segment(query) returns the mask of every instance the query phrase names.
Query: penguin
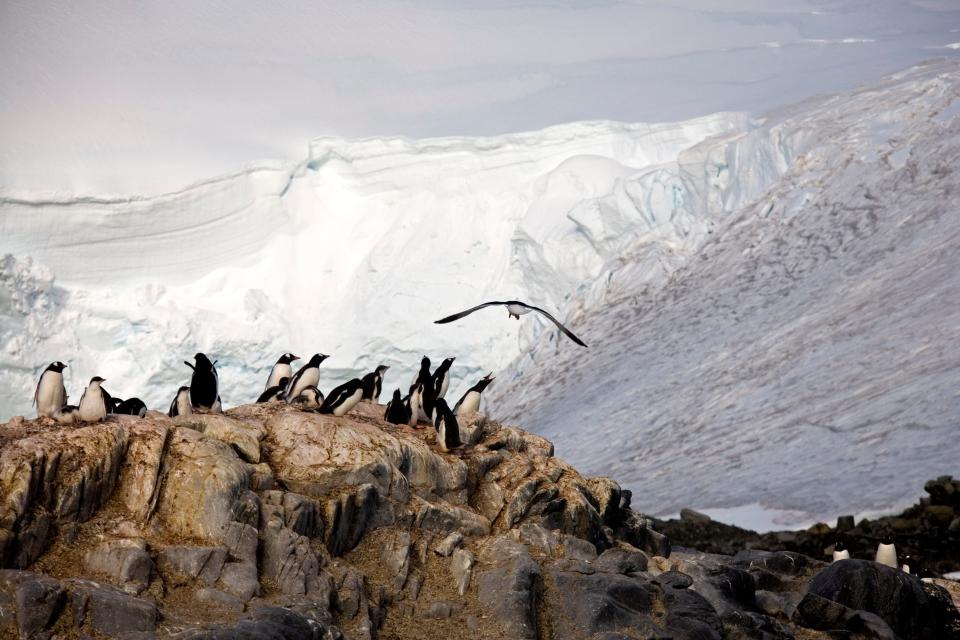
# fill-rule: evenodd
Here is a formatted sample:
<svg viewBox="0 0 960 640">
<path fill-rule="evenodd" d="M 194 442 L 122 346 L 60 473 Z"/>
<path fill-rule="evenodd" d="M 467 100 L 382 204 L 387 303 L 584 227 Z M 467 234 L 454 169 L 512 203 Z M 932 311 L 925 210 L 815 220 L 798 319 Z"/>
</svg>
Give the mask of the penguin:
<svg viewBox="0 0 960 640">
<path fill-rule="evenodd" d="M 835 562 L 839 560 L 850 559 L 850 554 L 842 540 L 837 540 L 834 546 L 833 557 L 833 561 Z"/>
<path fill-rule="evenodd" d="M 387 422 L 394 424 L 407 424 L 410 419 L 410 409 L 408 405 L 401 397 L 400 389 L 395 389 L 392 399 L 387 403 L 384 418 Z"/>
<path fill-rule="evenodd" d="M 437 430 L 436 438 L 438 446 L 442 451 L 446 452 L 461 446 L 462 443 L 460 439 L 459 428 L 456 418 L 444 399 L 441 398 L 436 401 L 436 415 L 435 426 Z"/>
<path fill-rule="evenodd" d="M 417 415 L 418 420 L 422 420 L 431 423 L 433 422 L 433 416 L 436 399 L 432 376 L 430 370 L 430 360 L 427 356 L 423 356 L 421 363 L 421 367 L 417 377 L 416 382 L 419 386 L 419 411 Z"/>
<path fill-rule="evenodd" d="M 269 389 L 272 387 L 281 385 L 281 379 L 285 378 L 288 380 L 293 376 L 291 362 L 299 359 L 299 357 L 288 352 L 284 354 L 280 357 L 272 368 L 265 386 L 265 390 Z"/>
<path fill-rule="evenodd" d="M 279 380 L 277 384 L 266 389 L 257 399 L 256 403 L 276 402 L 284 400 L 285 389 L 289 381 L 289 377 L 284 377 Z"/>
<path fill-rule="evenodd" d="M 467 391 L 456 404 L 454 408 L 455 415 L 461 415 L 472 412 L 478 411 L 480 407 L 481 395 L 485 389 L 495 378 L 491 372 Z"/>
<path fill-rule="evenodd" d="M 326 398 L 319 409 L 319 413 L 331 414 L 338 416 L 343 416 L 353 408 L 360 400 L 362 396 L 362 383 L 360 379 L 355 378 L 333 389 Z"/>
<path fill-rule="evenodd" d="M 900 569 L 905 573 L 910 574 L 910 569 L 911 555 L 905 555 L 903 559 L 903 563 Z"/>
<path fill-rule="evenodd" d="M 432 381 L 435 397 L 438 399 L 444 398 L 450 382 L 449 369 L 456 358 L 446 358 L 436 370 L 433 374 Z"/>
<path fill-rule="evenodd" d="M 322 362 L 330 356 L 318 353 L 312 356 L 308 363 L 302 366 L 292 377 L 288 383 L 285 392 L 285 399 L 287 403 L 291 403 L 307 386 L 317 386 L 319 379 L 319 367 Z"/>
<path fill-rule="evenodd" d="M 382 387 L 382 383 L 385 372 L 390 367 L 385 365 L 380 365 L 374 371 L 363 376 L 362 380 L 363 390 L 362 400 L 371 400 L 375 403 L 378 403 Z"/>
<path fill-rule="evenodd" d="M 316 386 L 309 386 L 302 390 L 300 394 L 294 399 L 291 404 L 295 404 L 309 410 L 319 410 L 324 400 L 324 396 Z"/>
<path fill-rule="evenodd" d="M 142 418 L 146 415 L 147 408 L 144 402 L 140 398 L 134 397 L 115 403 L 114 414 L 135 415 Z"/>
<path fill-rule="evenodd" d="M 896 549 L 893 538 L 890 534 L 885 534 L 878 546 L 874 562 L 895 568 L 898 568 Z"/>
<path fill-rule="evenodd" d="M 190 415 L 193 413 L 190 401 L 190 386 L 181 386 L 172 402 L 168 413 L 169 417 L 175 417 L 181 415 Z"/>
<path fill-rule="evenodd" d="M 410 388 L 408 394 L 404 400 L 405 406 L 409 413 L 408 426 L 416 427 L 419 420 L 419 415 L 422 411 L 421 407 L 422 383 L 414 383 Z"/>
<path fill-rule="evenodd" d="M 80 420 L 84 422 L 97 422 L 101 421 L 106 417 L 108 410 L 112 405 L 109 395 L 101 388 L 100 384 L 106 380 L 96 375 L 90 381 L 81 398 L 78 409 Z"/>
<path fill-rule="evenodd" d="M 60 424 L 72 424 L 80 421 L 79 412 L 79 408 L 75 405 L 65 405 L 52 417 Z"/>
<path fill-rule="evenodd" d="M 183 362 L 193 370 L 190 387 L 190 399 L 193 409 L 212 410 L 219 400 L 218 391 L 218 377 L 215 366 L 216 362 L 211 362 L 205 354 L 198 352 L 194 357 L 197 364 L 193 365 L 186 361 Z"/>
<path fill-rule="evenodd" d="M 59 360 L 48 365 L 41 375 L 36 388 L 33 403 L 37 408 L 37 418 L 55 418 L 57 413 L 68 402 L 62 373 L 67 366 Z"/>
</svg>

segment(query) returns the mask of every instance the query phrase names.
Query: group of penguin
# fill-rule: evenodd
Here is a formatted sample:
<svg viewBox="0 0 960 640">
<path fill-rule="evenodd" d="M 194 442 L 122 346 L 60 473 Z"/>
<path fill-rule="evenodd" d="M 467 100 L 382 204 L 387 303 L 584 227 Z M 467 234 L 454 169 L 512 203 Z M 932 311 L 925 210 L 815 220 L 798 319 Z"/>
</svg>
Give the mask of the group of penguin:
<svg viewBox="0 0 960 640">
<path fill-rule="evenodd" d="M 898 568 L 898 559 L 895 544 L 892 536 L 888 534 L 884 536 L 878 546 L 875 556 L 875 562 L 894 568 Z M 850 559 L 850 553 L 845 544 L 842 540 L 837 540 L 834 545 L 834 549 L 832 558 L 834 562 L 842 560 Z M 909 564 L 910 556 L 906 556 L 904 564 L 900 568 L 906 573 L 910 573 L 910 566 Z"/>
<path fill-rule="evenodd" d="M 394 390 L 392 399 L 387 403 L 384 418 L 387 422 L 415 427 L 422 421 L 436 426 L 438 447 L 445 452 L 461 446 L 457 415 L 478 410 L 482 393 L 495 378 L 490 373 L 471 387 L 451 409 L 444 398 L 450 383 L 450 370 L 455 358 L 447 358 L 432 373 L 430 359 L 424 356 L 406 395 L 402 397 L 400 388 Z M 336 387 L 325 396 L 318 388 L 320 377 L 319 367 L 328 356 L 317 352 L 294 373 L 292 363 L 300 358 L 290 353 L 284 353 L 273 366 L 257 403 L 283 402 L 321 413 L 343 416 L 363 400 L 379 403 L 384 376 L 389 367 L 383 364 L 361 378 L 355 378 Z M 125 400 L 114 398 L 101 386 L 105 379 L 94 376 L 84 391 L 78 406 L 69 405 L 62 373 L 67 365 L 58 361 L 50 364 L 41 375 L 37 385 L 34 400 L 39 418 L 50 418 L 62 424 L 102 421 L 109 413 L 145 416 L 147 409 L 145 403 L 136 397 Z M 196 411 L 220 413 L 222 409 L 216 364 L 203 353 L 196 353 L 193 363 L 183 361 L 192 371 L 190 384 L 179 388 L 169 408 L 168 416 L 188 415 Z"/>
</svg>

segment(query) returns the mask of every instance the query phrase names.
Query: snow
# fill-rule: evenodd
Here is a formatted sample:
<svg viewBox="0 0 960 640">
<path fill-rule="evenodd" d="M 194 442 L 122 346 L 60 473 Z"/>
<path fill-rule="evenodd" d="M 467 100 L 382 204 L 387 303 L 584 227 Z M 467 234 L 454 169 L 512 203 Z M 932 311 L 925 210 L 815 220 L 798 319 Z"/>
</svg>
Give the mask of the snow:
<svg viewBox="0 0 960 640">
<path fill-rule="evenodd" d="M 497 416 L 532 427 L 555 442 L 557 454 L 586 472 L 613 476 L 634 491 L 633 505 L 654 515 L 674 513 L 685 507 L 746 517 L 736 509 L 780 509 L 779 527 L 832 520 L 843 513 L 891 513 L 915 500 L 927 478 L 957 472 L 960 362 L 955 346 L 960 338 L 960 173 L 960 120 L 944 117 L 960 95 L 960 67 L 941 61 L 912 69 L 850 94 L 814 100 L 769 115 L 759 127 L 710 139 L 680 154 L 676 162 L 639 172 L 624 182 L 625 192 L 656 182 L 676 184 L 683 197 L 672 206 L 663 199 L 653 218 L 673 222 L 637 236 L 631 246 L 611 260 L 586 293 L 565 305 L 563 316 L 591 348 L 578 351 L 552 331 L 532 332 L 533 344 L 487 394 Z"/>
<path fill-rule="evenodd" d="M 409 379 L 425 350 L 434 359 L 455 355 L 453 399 L 489 370 L 498 373 L 485 401 L 493 414 L 550 436 L 560 455 L 587 472 L 614 476 L 634 492 L 634 505 L 657 515 L 689 506 L 734 517 L 774 508 L 783 525 L 893 508 L 914 497 L 926 478 L 955 471 L 960 445 L 953 436 L 960 411 L 955 344 L 960 337 L 957 184 L 959 118 L 944 117 L 960 97 L 960 68 L 942 60 L 902 72 L 860 90 L 778 109 L 759 119 L 732 111 L 664 125 L 582 121 L 524 133 L 479 137 L 314 139 L 300 161 L 263 163 L 162 196 L 83 196 L 6 190 L 0 201 L 0 287 L 0 417 L 27 413 L 38 374 L 51 360 L 67 361 L 67 391 L 76 401 L 87 379 L 100 374 L 114 396 L 140 395 L 151 408 L 165 409 L 190 371 L 180 362 L 202 349 L 217 361 L 226 406 L 253 401 L 281 352 L 332 354 L 322 368 L 324 390 L 381 363 L 390 365 L 384 393 Z M 579 349 L 534 315 L 517 322 L 494 308 L 446 326 L 431 321 L 484 300 L 516 297 L 552 310 L 591 346 Z"/>
</svg>

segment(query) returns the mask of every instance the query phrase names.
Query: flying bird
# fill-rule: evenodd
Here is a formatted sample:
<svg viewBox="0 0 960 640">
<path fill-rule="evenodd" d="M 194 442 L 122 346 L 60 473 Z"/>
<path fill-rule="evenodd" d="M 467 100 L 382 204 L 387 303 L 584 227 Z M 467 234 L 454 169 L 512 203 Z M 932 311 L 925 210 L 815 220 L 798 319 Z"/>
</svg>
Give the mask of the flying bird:
<svg viewBox="0 0 960 640">
<path fill-rule="evenodd" d="M 579 345 L 583 347 L 587 347 L 587 345 L 549 313 L 542 309 L 519 301 L 490 301 L 466 310 L 435 321 L 436 324 L 442 324 L 452 322 L 460 319 L 476 311 L 486 307 L 498 305 L 507 307 L 508 313 L 508 317 L 519 319 L 520 315 L 535 311 L 543 315 L 556 325 L 566 336 Z"/>
</svg>

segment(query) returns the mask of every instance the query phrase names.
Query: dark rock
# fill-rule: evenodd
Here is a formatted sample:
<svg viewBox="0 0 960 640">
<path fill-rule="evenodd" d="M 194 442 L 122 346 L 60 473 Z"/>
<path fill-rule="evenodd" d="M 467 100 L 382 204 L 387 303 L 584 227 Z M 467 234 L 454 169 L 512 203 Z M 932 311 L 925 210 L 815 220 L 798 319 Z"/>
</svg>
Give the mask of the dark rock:
<svg viewBox="0 0 960 640">
<path fill-rule="evenodd" d="M 187 584 L 194 579 L 199 579 L 203 584 L 213 585 L 219 577 L 227 556 L 227 548 L 220 547 L 170 546 L 164 549 L 158 554 L 157 568 L 164 580 L 175 586 Z"/>
<path fill-rule="evenodd" d="M 833 563 L 814 577 L 809 586 L 808 596 L 818 596 L 853 610 L 862 610 L 878 615 L 899 635 L 905 638 L 939 638 L 945 624 L 933 607 L 918 578 L 899 570 L 870 561 L 853 559 Z M 810 615 L 810 605 L 802 602 L 798 610 L 807 624 L 813 621 Z"/>
<path fill-rule="evenodd" d="M 539 565 L 534 562 L 523 545 L 505 538 L 498 538 L 488 545 L 481 555 L 482 565 L 476 576 L 479 601 L 486 609 L 492 612 L 509 637 L 525 640 L 535 640 L 537 636 L 537 603 L 542 591 L 542 577 Z"/>
<path fill-rule="evenodd" d="M 635 549 L 629 549 L 621 547 L 613 547 L 603 552 L 596 561 L 596 567 L 598 571 L 624 574 L 628 575 L 632 573 L 646 571 L 648 566 L 648 557 L 642 552 Z"/>
<path fill-rule="evenodd" d="M 327 548 L 332 555 L 338 556 L 354 548 L 360 541 L 366 531 L 368 521 L 374 514 L 377 504 L 376 490 L 372 484 L 366 484 L 360 486 L 354 491 L 327 502 L 325 507 L 327 528 L 325 539 Z"/>
<path fill-rule="evenodd" d="M 627 513 L 622 524 L 617 533 L 622 539 L 651 556 L 658 556 L 669 558 L 671 551 L 671 544 L 669 539 L 664 535 L 653 530 L 651 521 L 639 514 L 631 511 Z"/>
<path fill-rule="evenodd" d="M 855 521 L 853 515 L 838 516 L 836 527 L 836 533 L 844 533 L 853 530 L 855 526 Z"/>
<path fill-rule="evenodd" d="M 930 502 L 934 505 L 945 505 L 960 508 L 960 481 L 952 479 L 952 476 L 941 476 L 934 480 L 931 480 L 924 484 L 924 489 L 930 496 Z"/>
<path fill-rule="evenodd" d="M 91 550 L 86 556 L 85 560 L 87 568 L 106 575 L 120 586 L 128 593 L 136 595 L 145 590 L 149 584 L 153 566 L 152 560 L 146 549 L 146 545 L 142 540 L 119 539 L 107 541 Z"/>
<path fill-rule="evenodd" d="M 74 613 L 76 626 L 80 627 L 88 623 L 93 631 L 109 637 L 139 633 L 149 634 L 155 631 L 158 615 L 157 607 L 153 602 L 128 595 L 117 589 L 82 580 L 71 580 L 66 583 L 72 595 L 72 606 Z"/>
<path fill-rule="evenodd" d="M 460 544 L 463 539 L 463 535 L 459 532 L 454 531 L 447 536 L 433 549 L 436 553 L 444 557 L 449 557 Z"/>
<path fill-rule="evenodd" d="M 238 497 L 233 507 L 233 519 L 238 522 L 251 526 L 255 528 L 259 527 L 260 515 L 260 500 L 254 492 L 248 490 L 242 492 Z"/>
<path fill-rule="evenodd" d="M 459 603 L 455 603 L 443 601 L 438 601 L 430 604 L 422 613 L 422 617 L 430 619 L 444 619 L 449 618 L 458 613 L 462 607 Z"/>
<path fill-rule="evenodd" d="M 683 588 L 677 588 L 674 584 L 674 588 L 666 588 L 663 592 L 663 604 L 667 608 L 666 627 L 678 640 L 686 638 L 700 640 L 720 640 L 723 636 L 723 625 L 718 614 L 711 604 L 701 595 L 689 589 Z M 666 574 L 661 574 L 660 579 Z"/>
<path fill-rule="evenodd" d="M 256 562 L 258 545 L 258 532 L 257 527 L 234 521 L 228 523 L 223 532 L 223 541 L 232 559 L 243 562 Z"/>
<path fill-rule="evenodd" d="M 680 515 L 680 519 L 683 521 L 695 524 L 709 524 L 712 520 L 709 516 L 691 509 L 685 509 L 687 508 L 681 510 Z"/>
<path fill-rule="evenodd" d="M 454 531 L 459 531 L 468 536 L 475 536 L 488 535 L 490 531 L 490 523 L 484 517 L 469 510 L 444 503 L 435 503 L 423 502 L 417 512 L 415 527 L 442 534 L 448 534 Z"/>
<path fill-rule="evenodd" d="M 247 602 L 254 596 L 260 594 L 260 587 L 258 579 L 256 564 L 244 562 L 229 562 L 223 565 L 219 581 L 224 590 L 240 598 L 243 602 Z"/>
<path fill-rule="evenodd" d="M 654 620 L 654 612 L 661 602 L 661 588 L 643 579 L 608 573 L 588 575 L 562 571 L 556 571 L 551 568 L 548 572 L 551 588 L 546 591 L 545 596 L 550 616 L 551 630 L 557 638 L 571 638 L 589 636 L 603 632 L 629 631 L 633 633 L 639 632 L 644 637 L 660 634 L 664 631 Z"/>
<path fill-rule="evenodd" d="M 284 507 L 265 503 L 262 512 L 264 520 L 261 532 L 262 538 L 262 548 L 261 569 L 264 577 L 275 582 L 281 593 L 293 595 L 300 595 L 322 591 L 323 585 L 319 578 L 320 562 L 311 546 L 310 539 L 285 526 Z"/>
<path fill-rule="evenodd" d="M 200 632 L 186 637 L 192 640 L 321 640 L 327 638 L 342 638 L 341 634 L 333 627 L 329 627 L 315 620 L 311 620 L 300 614 L 285 608 L 270 606 L 258 608 L 251 613 L 249 619 L 241 621 L 229 628 Z"/>
<path fill-rule="evenodd" d="M 693 580 L 689 575 L 676 571 L 668 571 L 662 573 L 654 579 L 656 582 L 669 589 L 686 589 L 693 584 Z"/>
<path fill-rule="evenodd" d="M 748 611 L 739 611 L 733 610 L 722 616 L 725 640 L 793 640 L 794 634 L 791 628 L 768 616 Z"/>
<path fill-rule="evenodd" d="M 587 562 L 593 562 L 597 560 L 597 551 L 595 546 L 588 541 L 569 535 L 563 535 L 561 541 L 564 551 L 564 557 Z"/>
<path fill-rule="evenodd" d="M 57 580 L 36 574 L 29 574 L 28 578 L 24 579 L 17 584 L 15 592 L 16 623 L 22 637 L 31 637 L 51 627 L 61 612 L 65 600 L 63 587 Z"/>
<path fill-rule="evenodd" d="M 244 604 L 240 599 L 233 595 L 220 590 L 205 587 L 197 590 L 196 595 L 196 600 L 203 604 L 217 606 L 229 610 L 241 612 L 244 610 Z"/>
</svg>

